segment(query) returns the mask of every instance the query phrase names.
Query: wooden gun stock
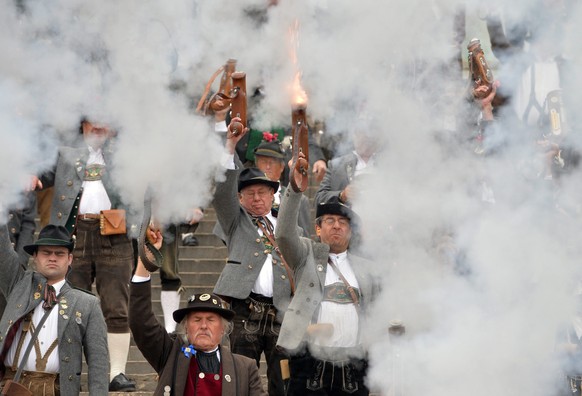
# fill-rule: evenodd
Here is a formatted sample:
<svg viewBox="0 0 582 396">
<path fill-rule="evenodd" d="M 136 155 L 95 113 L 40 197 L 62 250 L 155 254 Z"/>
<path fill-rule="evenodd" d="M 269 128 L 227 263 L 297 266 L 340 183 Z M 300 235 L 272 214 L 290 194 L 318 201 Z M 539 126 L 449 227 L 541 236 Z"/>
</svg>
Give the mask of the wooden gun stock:
<svg viewBox="0 0 582 396">
<path fill-rule="evenodd" d="M 484 55 L 479 39 L 473 38 L 467 46 L 468 52 L 468 63 L 474 88 L 481 86 L 486 86 L 488 87 L 487 91 L 476 93 L 476 97 L 480 99 L 484 98 L 491 93 L 493 82 L 493 75 L 491 70 L 489 67 Z"/>
<path fill-rule="evenodd" d="M 197 113 L 208 114 L 208 108 L 214 112 L 218 112 L 226 109 L 230 104 L 229 98 L 232 88 L 233 83 L 232 78 L 232 74 L 235 73 L 237 60 L 233 59 L 229 59 L 226 64 L 220 67 L 211 77 L 207 83 L 203 94 L 197 106 L 196 111 Z M 212 84 L 216 78 L 222 71 L 222 74 L 218 91 L 207 100 L 207 97 L 210 91 Z"/>
<path fill-rule="evenodd" d="M 307 189 L 308 181 L 308 169 L 309 165 L 308 150 L 308 129 L 306 119 L 306 110 L 304 106 L 298 106 L 292 110 L 292 134 L 293 138 L 292 142 L 293 148 L 292 152 L 293 152 L 290 178 L 291 186 L 295 192 L 303 192 Z M 305 157 L 303 158 L 299 158 L 299 153 L 303 153 Z"/>
<path fill-rule="evenodd" d="M 241 134 L 247 126 L 247 107 L 246 84 L 246 72 L 236 72 L 232 74 L 233 87 L 232 91 L 233 91 L 231 106 L 231 118 L 239 117 L 242 121 L 234 123 L 232 127 L 232 135 L 237 136 Z"/>
</svg>

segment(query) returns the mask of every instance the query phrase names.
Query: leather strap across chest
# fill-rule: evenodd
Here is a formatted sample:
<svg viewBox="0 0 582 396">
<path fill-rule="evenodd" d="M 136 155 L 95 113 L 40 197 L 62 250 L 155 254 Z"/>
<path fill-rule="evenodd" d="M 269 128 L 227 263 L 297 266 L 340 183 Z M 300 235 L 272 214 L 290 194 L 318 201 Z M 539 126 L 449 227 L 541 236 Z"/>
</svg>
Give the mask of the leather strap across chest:
<svg viewBox="0 0 582 396">
<path fill-rule="evenodd" d="M 256 223 L 263 233 L 267 238 L 273 247 L 273 248 L 279 255 L 287 273 L 287 276 L 289 280 L 291 292 L 291 296 L 293 296 L 295 292 L 295 283 L 293 275 L 291 270 L 280 250 L 277 244 L 272 231 L 268 230 L 259 219 Z M 269 219 L 263 218 L 267 221 Z"/>
</svg>

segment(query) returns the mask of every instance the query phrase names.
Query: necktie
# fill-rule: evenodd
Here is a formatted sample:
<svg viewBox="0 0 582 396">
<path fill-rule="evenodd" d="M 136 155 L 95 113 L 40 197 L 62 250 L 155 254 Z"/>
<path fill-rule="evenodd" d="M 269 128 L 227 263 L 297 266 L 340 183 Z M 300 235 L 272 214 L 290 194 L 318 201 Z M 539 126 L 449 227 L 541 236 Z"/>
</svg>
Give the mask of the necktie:
<svg viewBox="0 0 582 396">
<path fill-rule="evenodd" d="M 217 355 L 217 350 L 209 353 L 198 351 L 195 356 L 198 361 L 200 372 L 207 373 L 219 374 L 220 370 L 220 362 Z"/>
<path fill-rule="evenodd" d="M 53 307 L 57 301 L 56 292 L 53 286 L 51 285 L 46 284 L 45 287 L 44 292 L 44 296 L 43 307 L 45 310 L 49 310 L 53 308 Z"/>
</svg>

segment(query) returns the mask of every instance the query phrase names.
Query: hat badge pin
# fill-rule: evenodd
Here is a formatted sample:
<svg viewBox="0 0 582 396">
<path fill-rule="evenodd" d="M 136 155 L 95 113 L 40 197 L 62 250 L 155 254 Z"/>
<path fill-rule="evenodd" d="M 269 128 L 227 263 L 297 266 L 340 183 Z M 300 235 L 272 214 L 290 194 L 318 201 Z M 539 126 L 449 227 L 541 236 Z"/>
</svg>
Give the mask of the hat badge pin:
<svg viewBox="0 0 582 396">
<path fill-rule="evenodd" d="M 206 301 L 210 299 L 212 297 L 208 294 L 203 294 L 199 297 L 200 301 Z"/>
</svg>

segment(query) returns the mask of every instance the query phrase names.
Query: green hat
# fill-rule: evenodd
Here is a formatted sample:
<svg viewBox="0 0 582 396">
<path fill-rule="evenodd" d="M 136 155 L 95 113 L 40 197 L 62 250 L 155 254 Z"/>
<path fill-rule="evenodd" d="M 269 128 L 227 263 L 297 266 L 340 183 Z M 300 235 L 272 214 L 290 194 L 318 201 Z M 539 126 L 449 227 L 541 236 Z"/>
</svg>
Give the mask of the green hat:
<svg viewBox="0 0 582 396">
<path fill-rule="evenodd" d="M 34 244 L 24 246 L 23 249 L 29 254 L 34 254 L 37 250 L 39 246 L 64 246 L 71 252 L 74 247 L 74 241 L 65 227 L 49 224 L 40 231 L 38 239 Z"/>
<path fill-rule="evenodd" d="M 275 158 L 284 161 L 285 157 L 285 154 L 282 148 L 280 140 L 274 140 L 272 141 L 263 141 L 255 148 L 254 152 L 255 156 L 259 155 L 262 156 Z"/>
</svg>

